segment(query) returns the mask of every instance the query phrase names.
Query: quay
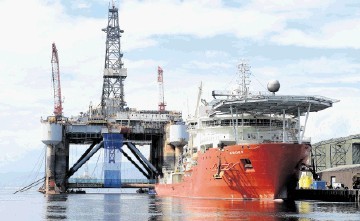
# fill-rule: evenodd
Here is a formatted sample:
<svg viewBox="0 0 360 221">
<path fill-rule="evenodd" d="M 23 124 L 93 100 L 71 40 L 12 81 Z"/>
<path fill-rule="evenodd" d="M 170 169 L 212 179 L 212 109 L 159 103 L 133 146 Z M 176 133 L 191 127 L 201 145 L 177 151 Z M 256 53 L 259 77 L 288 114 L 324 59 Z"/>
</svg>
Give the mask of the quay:
<svg viewBox="0 0 360 221">
<path fill-rule="evenodd" d="M 305 189 L 298 189 L 294 191 L 293 199 L 296 200 L 317 200 L 335 202 L 360 202 L 360 190 L 350 189 L 331 189 L 327 190 Z"/>
</svg>

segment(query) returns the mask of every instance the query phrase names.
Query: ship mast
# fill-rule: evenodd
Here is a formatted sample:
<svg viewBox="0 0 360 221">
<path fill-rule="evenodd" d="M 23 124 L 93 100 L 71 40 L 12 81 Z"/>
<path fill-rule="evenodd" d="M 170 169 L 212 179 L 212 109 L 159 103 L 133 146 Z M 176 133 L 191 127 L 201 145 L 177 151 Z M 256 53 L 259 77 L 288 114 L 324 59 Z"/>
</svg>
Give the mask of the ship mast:
<svg viewBox="0 0 360 221">
<path fill-rule="evenodd" d="M 251 73 L 250 70 L 250 66 L 246 63 L 243 60 L 242 62 L 238 64 L 238 74 L 240 75 L 239 78 L 238 82 L 239 86 L 239 94 L 242 95 L 248 95 L 249 89 L 249 87 L 248 87 L 250 83 L 251 82 L 249 78 Z"/>
</svg>

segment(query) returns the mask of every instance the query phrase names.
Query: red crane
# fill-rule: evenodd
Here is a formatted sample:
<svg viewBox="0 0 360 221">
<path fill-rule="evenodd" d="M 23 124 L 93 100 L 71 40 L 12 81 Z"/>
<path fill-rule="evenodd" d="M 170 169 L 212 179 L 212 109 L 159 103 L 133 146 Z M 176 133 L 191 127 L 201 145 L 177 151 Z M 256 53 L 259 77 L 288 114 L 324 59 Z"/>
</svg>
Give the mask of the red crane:
<svg viewBox="0 0 360 221">
<path fill-rule="evenodd" d="M 158 75 L 159 91 L 159 102 L 158 107 L 159 105 L 159 111 L 161 112 L 165 111 L 165 107 L 166 105 L 164 101 L 164 95 L 163 78 L 163 70 L 159 65 L 158 67 Z"/>
<path fill-rule="evenodd" d="M 52 57 L 51 61 L 52 65 L 52 77 L 54 93 L 54 112 L 56 119 L 61 118 L 63 113 L 62 103 L 61 96 L 60 74 L 59 67 L 59 63 L 58 54 L 55 43 L 53 43 L 52 46 Z"/>
</svg>

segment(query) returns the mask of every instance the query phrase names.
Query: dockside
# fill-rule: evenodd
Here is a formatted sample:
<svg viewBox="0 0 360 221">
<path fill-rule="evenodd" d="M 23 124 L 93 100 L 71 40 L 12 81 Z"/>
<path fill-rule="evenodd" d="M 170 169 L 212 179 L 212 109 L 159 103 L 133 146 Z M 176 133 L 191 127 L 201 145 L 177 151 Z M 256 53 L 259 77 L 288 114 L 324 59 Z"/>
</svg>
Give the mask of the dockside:
<svg viewBox="0 0 360 221">
<path fill-rule="evenodd" d="M 293 199 L 296 200 L 316 200 L 334 202 L 360 202 L 360 198 L 359 195 L 360 190 L 349 189 L 339 190 L 335 189 L 329 190 L 325 190 L 303 189 L 299 189 L 294 192 Z"/>
</svg>

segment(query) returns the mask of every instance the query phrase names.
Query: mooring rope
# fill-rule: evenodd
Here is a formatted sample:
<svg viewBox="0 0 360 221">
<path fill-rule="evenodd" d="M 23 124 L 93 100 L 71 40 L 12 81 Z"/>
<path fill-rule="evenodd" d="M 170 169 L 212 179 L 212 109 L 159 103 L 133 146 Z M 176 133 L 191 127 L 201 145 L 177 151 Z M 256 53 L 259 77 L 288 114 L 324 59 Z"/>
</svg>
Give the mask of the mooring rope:
<svg viewBox="0 0 360 221">
<path fill-rule="evenodd" d="M 40 179 L 35 181 L 32 183 L 14 192 L 13 194 L 15 194 L 19 192 L 23 192 L 28 190 L 37 185 L 46 179 L 44 178 L 46 177 L 44 177 Z"/>
</svg>

